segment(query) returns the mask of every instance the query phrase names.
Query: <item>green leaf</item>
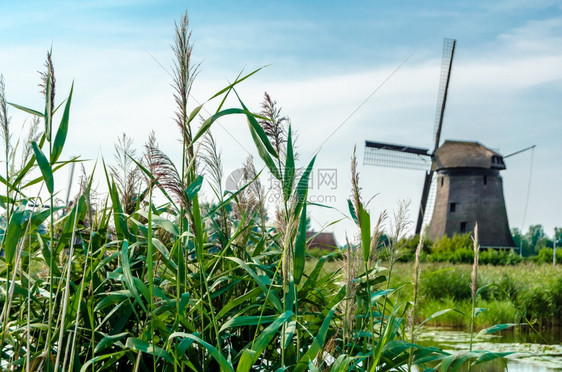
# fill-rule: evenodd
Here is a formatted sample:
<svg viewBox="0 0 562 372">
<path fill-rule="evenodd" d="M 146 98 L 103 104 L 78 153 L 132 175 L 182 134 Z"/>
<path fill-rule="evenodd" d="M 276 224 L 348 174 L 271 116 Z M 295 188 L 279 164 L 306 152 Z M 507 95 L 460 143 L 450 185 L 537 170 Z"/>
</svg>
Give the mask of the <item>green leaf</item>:
<svg viewBox="0 0 562 372">
<path fill-rule="evenodd" d="M 125 336 L 128 335 L 128 332 L 123 332 L 117 334 L 104 336 L 96 345 L 94 351 L 94 353 L 98 353 L 102 350 L 114 344 Z"/>
<path fill-rule="evenodd" d="M 190 294 L 187 292 L 181 295 L 179 306 L 179 313 L 184 316 L 187 309 L 187 305 L 189 304 Z"/>
<path fill-rule="evenodd" d="M 438 311 L 433 314 L 427 318 L 421 323 L 419 325 L 416 330 L 416 332 L 419 331 L 422 326 L 429 321 L 435 318 L 445 314 L 451 311 L 454 311 L 464 316 L 466 315 L 462 312 L 458 310 L 453 308 L 448 308 L 450 309 L 446 309 Z"/>
<path fill-rule="evenodd" d="M 174 359 L 170 353 L 159 347 L 148 343 L 148 342 L 135 338 L 129 337 L 126 342 L 125 346 L 131 349 L 153 355 L 163 359 L 171 363 L 174 363 Z"/>
<path fill-rule="evenodd" d="M 484 285 L 478 288 L 476 292 L 476 296 L 477 295 L 484 291 L 494 283 L 490 283 L 485 285 Z"/>
<path fill-rule="evenodd" d="M 226 330 L 230 328 L 240 327 L 245 326 L 251 326 L 259 324 L 267 324 L 273 322 L 277 317 L 277 315 L 268 315 L 262 316 L 256 315 L 254 316 L 235 316 L 230 319 L 224 323 L 221 327 L 219 331 L 221 333 Z"/>
<path fill-rule="evenodd" d="M 309 360 L 308 370 L 311 372 L 319 372 L 319 370 L 317 366 L 312 363 L 314 362 L 310 361 Z"/>
<path fill-rule="evenodd" d="M 475 317 L 479 315 L 481 313 L 487 310 L 486 308 L 475 308 L 475 312 L 474 315 Z"/>
<path fill-rule="evenodd" d="M 291 193 L 294 184 L 295 166 L 292 141 L 291 126 L 289 125 L 287 144 L 286 156 L 285 169 L 284 177 L 283 188 L 284 201 L 287 202 Z"/>
<path fill-rule="evenodd" d="M 177 269 L 177 265 L 173 260 L 170 255 L 170 253 L 167 248 L 161 241 L 156 238 L 152 238 L 152 242 L 154 247 L 162 254 L 162 259 L 166 265 L 167 266 L 172 270 L 176 271 Z"/>
<path fill-rule="evenodd" d="M 43 118 L 44 116 L 44 114 L 32 109 L 20 105 L 13 103 L 9 103 L 8 101 L 8 104 L 20 110 L 36 116 Z"/>
<path fill-rule="evenodd" d="M 204 341 L 202 339 L 195 335 L 182 332 L 175 332 L 170 335 L 168 339 L 170 340 L 174 338 L 179 337 L 188 338 L 196 342 L 206 349 L 209 353 L 219 364 L 221 368 L 221 371 L 234 372 L 234 370 L 232 366 L 226 359 L 219 350 L 218 351 L 215 347 Z"/>
<path fill-rule="evenodd" d="M 131 270 L 129 258 L 129 245 L 127 240 L 125 240 L 122 245 L 121 252 L 121 257 L 123 273 L 124 280 L 127 287 L 141 307 L 142 307 L 145 312 L 148 312 L 143 302 L 139 293 L 139 289 L 137 289 Z"/>
<path fill-rule="evenodd" d="M 370 255 L 371 233 L 370 220 L 370 215 L 365 209 L 361 208 L 359 212 L 360 216 L 359 222 L 360 220 L 361 237 L 363 256 L 364 261 L 365 265 L 368 262 Z"/>
<path fill-rule="evenodd" d="M 53 163 L 54 167 L 52 167 L 52 171 L 53 175 L 58 170 L 70 163 L 73 163 L 82 162 L 82 160 L 78 160 L 78 157 L 77 157 L 72 158 L 72 159 L 61 162 L 54 164 Z M 22 186 L 22 190 L 23 189 L 38 183 L 42 181 L 44 177 L 39 177 L 29 181 Z"/>
<path fill-rule="evenodd" d="M 36 160 L 35 159 L 35 155 L 34 154 L 29 160 L 25 166 L 18 172 L 16 174 L 15 180 L 14 180 L 12 185 L 14 189 L 15 189 L 19 192 L 21 192 L 20 191 L 16 189 L 19 183 L 27 176 L 30 170 L 33 166 Z M 39 147 L 40 149 L 43 145 L 45 141 L 45 134 L 42 134 L 39 143 Z"/>
<path fill-rule="evenodd" d="M 257 69 L 246 75 L 243 78 L 239 79 L 237 78 L 234 82 L 213 95 L 209 100 L 209 101 L 219 96 L 228 91 L 233 89 L 234 86 L 240 83 L 258 72 L 266 66 L 264 66 Z M 238 76 L 242 75 L 240 73 Z"/>
<path fill-rule="evenodd" d="M 294 256 L 293 260 L 294 270 L 294 280 L 295 284 L 299 284 L 303 274 L 305 266 L 306 246 L 307 220 L 306 203 L 304 203 L 301 214 L 300 222 L 299 225 L 295 241 L 294 250 Z"/>
<path fill-rule="evenodd" d="M 192 200 L 198 193 L 201 188 L 203 180 L 203 176 L 199 175 L 198 175 L 194 181 L 190 184 L 186 190 L 186 194 L 189 199 Z"/>
<path fill-rule="evenodd" d="M 153 225 L 161 228 L 171 234 L 175 237 L 179 237 L 179 230 L 177 225 L 173 222 L 163 217 L 152 214 L 152 221 Z M 135 212 L 148 219 L 148 214 L 145 210 L 140 210 Z"/>
<path fill-rule="evenodd" d="M 276 164 L 270 155 L 266 147 L 263 143 L 256 131 L 251 125 L 250 127 L 250 132 L 255 145 L 257 150 L 260 157 L 265 163 L 268 168 L 274 177 L 279 180 L 282 180 L 280 170 L 278 169 Z"/>
<path fill-rule="evenodd" d="M 298 216 L 301 211 L 302 207 L 306 201 L 308 192 L 309 178 L 313 168 L 316 156 L 314 156 L 301 176 L 298 183 L 296 188 L 293 194 L 297 204 L 296 205 L 294 213 L 295 216 Z"/>
<path fill-rule="evenodd" d="M 204 105 L 203 104 L 198 106 L 190 113 L 190 114 L 187 121 L 189 123 L 191 123 L 199 113 L 202 109 Z"/>
<path fill-rule="evenodd" d="M 271 144 L 263 128 L 258 122 L 255 117 L 255 115 L 250 112 L 244 104 L 238 95 L 236 91 L 235 92 L 237 97 L 241 105 L 245 111 L 248 121 L 250 125 L 251 129 L 253 129 L 267 150 L 273 157 L 278 158 L 278 154 Z"/>
<path fill-rule="evenodd" d="M 69 118 L 70 112 L 70 106 L 72 98 L 74 83 L 73 81 L 71 88 L 68 99 L 66 103 L 64 112 L 58 129 L 54 140 L 53 147 L 51 154 L 50 163 L 53 164 L 57 161 L 59 157 L 62 152 L 67 135 L 68 131 Z"/>
<path fill-rule="evenodd" d="M 192 145 L 208 131 L 213 123 L 217 120 L 223 116 L 235 114 L 247 114 L 244 110 L 237 108 L 229 108 L 231 109 L 226 109 L 218 112 L 213 115 L 205 120 L 196 134 L 193 138 Z"/>
<path fill-rule="evenodd" d="M 119 240 L 127 239 L 133 242 L 137 240 L 129 231 L 123 209 L 120 202 L 119 197 L 116 186 L 114 181 L 110 180 L 105 163 L 103 162 L 105 174 L 109 189 L 109 195 L 111 199 L 111 205 L 113 212 L 114 223 L 117 236 Z"/>
<path fill-rule="evenodd" d="M 25 209 L 23 205 L 19 205 L 15 212 L 11 215 L 7 228 L 6 227 L 7 232 L 4 244 L 4 253 L 7 264 L 11 266 L 15 258 L 18 240 L 21 238 L 22 229 L 22 225 L 25 221 L 28 213 Z"/>
<path fill-rule="evenodd" d="M 258 359 L 267 346 L 271 343 L 278 330 L 294 313 L 290 311 L 286 311 L 286 312 L 278 316 L 276 320 L 261 332 L 261 333 L 252 343 L 251 349 L 244 350 L 238 365 L 237 372 L 248 372 Z"/>
<path fill-rule="evenodd" d="M 308 366 L 308 362 L 309 362 L 315 359 L 318 353 L 323 347 L 325 343 L 328 330 L 333 316 L 335 311 L 339 304 L 333 306 L 324 320 L 311 346 L 303 356 L 296 366 L 294 370 L 296 372 L 301 372 L 305 370 Z"/>
<path fill-rule="evenodd" d="M 47 188 L 50 194 L 53 194 L 54 190 L 54 182 L 52 170 L 51 166 L 43 153 L 40 149 L 35 141 L 31 142 L 35 156 L 36 160 L 41 172 Z"/>
<path fill-rule="evenodd" d="M 293 341 L 293 336 L 296 330 L 297 322 L 296 320 L 293 320 L 288 323 L 286 327 L 285 326 L 284 336 L 283 336 L 285 340 L 284 347 L 286 349 L 288 349 L 290 345 Z"/>
<path fill-rule="evenodd" d="M 221 309 L 219 313 L 217 314 L 216 319 L 220 319 L 225 315 L 232 309 L 237 306 L 245 302 L 253 299 L 257 297 L 262 292 L 261 288 L 255 288 L 247 293 L 225 304 Z"/>
<path fill-rule="evenodd" d="M 96 362 L 107 359 L 110 359 L 110 361 L 104 363 L 104 368 L 108 368 L 109 367 L 116 362 L 124 355 L 128 352 L 124 350 L 120 350 L 114 353 L 100 355 L 88 360 L 85 364 L 81 367 L 80 372 L 86 372 L 93 369 L 94 368 L 90 369 L 90 366 L 93 366 Z"/>
<path fill-rule="evenodd" d="M 274 290 L 269 290 L 265 281 L 261 276 L 257 275 L 257 273 L 244 262 L 236 257 L 225 257 L 228 259 L 236 263 L 247 272 L 251 276 L 262 291 L 266 296 L 266 300 L 269 300 L 275 307 L 280 313 L 283 309 L 283 307 L 279 298 L 277 294 Z"/>
<path fill-rule="evenodd" d="M 476 337 L 478 337 L 482 335 L 490 334 L 510 328 L 516 326 L 520 325 L 516 323 L 507 323 L 505 324 L 498 324 L 488 328 L 482 330 L 478 333 Z"/>
<path fill-rule="evenodd" d="M 475 360 L 472 364 L 472 365 L 476 365 L 487 362 L 491 361 L 498 358 L 503 358 L 510 355 L 514 353 L 515 352 L 501 352 L 497 353 L 493 352 L 488 352 L 486 351 Z"/>
<path fill-rule="evenodd" d="M 349 199 L 347 199 L 349 211 L 352 218 L 357 225 L 359 225 L 359 220 L 356 213 L 351 200 Z"/>
</svg>

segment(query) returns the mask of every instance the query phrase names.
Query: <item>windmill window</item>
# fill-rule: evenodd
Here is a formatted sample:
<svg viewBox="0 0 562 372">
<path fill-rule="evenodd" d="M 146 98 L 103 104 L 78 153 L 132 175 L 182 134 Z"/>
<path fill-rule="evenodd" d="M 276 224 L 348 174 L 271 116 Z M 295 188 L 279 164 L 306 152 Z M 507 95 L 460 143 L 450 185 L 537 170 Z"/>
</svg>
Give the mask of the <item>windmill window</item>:
<svg viewBox="0 0 562 372">
<path fill-rule="evenodd" d="M 450 203 L 450 212 L 452 213 L 456 211 L 456 203 Z"/>
<path fill-rule="evenodd" d="M 466 221 L 462 221 L 461 223 L 460 221 L 460 231 L 461 233 L 465 233 L 466 231 L 467 226 L 467 222 Z"/>
<path fill-rule="evenodd" d="M 483 181 L 484 185 L 487 185 L 487 176 L 485 176 L 487 175 L 483 176 Z"/>
<path fill-rule="evenodd" d="M 440 181 L 441 185 L 442 187 L 444 184 L 444 179 L 442 176 Z"/>
</svg>

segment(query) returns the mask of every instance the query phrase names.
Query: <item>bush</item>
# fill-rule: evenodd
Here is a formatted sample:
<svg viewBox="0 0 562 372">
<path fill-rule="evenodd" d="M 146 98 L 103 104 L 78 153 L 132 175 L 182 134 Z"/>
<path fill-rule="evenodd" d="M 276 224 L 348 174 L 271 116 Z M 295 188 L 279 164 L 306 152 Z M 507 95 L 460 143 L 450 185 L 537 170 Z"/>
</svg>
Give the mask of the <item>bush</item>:
<svg viewBox="0 0 562 372">
<path fill-rule="evenodd" d="M 467 270 L 463 270 L 455 267 L 450 269 L 440 270 L 435 272 L 422 275 L 420 288 L 422 296 L 435 299 L 441 299 L 450 298 L 455 300 L 459 300 L 471 298 L 470 274 Z"/>
<path fill-rule="evenodd" d="M 543 264 L 552 264 L 553 262 L 553 249 L 551 248 L 545 247 L 541 249 L 540 250 L 536 259 L 537 262 Z M 557 264 L 562 264 L 562 247 L 560 247 L 560 248 L 556 250 L 556 260 Z"/>
<path fill-rule="evenodd" d="M 445 236 L 435 241 L 435 242 L 431 250 L 432 253 L 453 252 L 460 249 L 472 249 L 473 243 L 471 233 L 470 233 L 460 235 L 456 234 L 452 236 L 454 237 Z"/>
</svg>

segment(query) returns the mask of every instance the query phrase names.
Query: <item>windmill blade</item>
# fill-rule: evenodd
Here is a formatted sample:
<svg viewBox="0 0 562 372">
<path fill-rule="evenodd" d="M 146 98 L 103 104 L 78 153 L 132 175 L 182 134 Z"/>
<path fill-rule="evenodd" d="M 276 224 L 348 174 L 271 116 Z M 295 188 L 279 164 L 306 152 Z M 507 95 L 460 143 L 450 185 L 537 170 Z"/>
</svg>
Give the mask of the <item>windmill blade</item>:
<svg viewBox="0 0 562 372">
<path fill-rule="evenodd" d="M 444 114 L 446 103 L 449 84 L 456 41 L 457 40 L 445 38 L 444 40 L 441 73 L 438 95 L 434 131 L 434 148 L 433 152 L 435 152 L 439 146 Z"/>
<path fill-rule="evenodd" d="M 434 177 L 434 171 L 428 171 L 425 176 L 424 183 L 420 205 L 418 213 L 418 218 L 417 220 L 415 233 L 420 234 L 425 218 L 427 214 L 427 209 L 428 199 L 430 192 L 432 181 Z"/>
<path fill-rule="evenodd" d="M 396 168 L 412 169 L 417 170 L 429 170 L 431 166 L 431 159 L 428 149 L 386 143 L 382 143 L 370 141 L 366 141 L 363 164 Z"/>
<path fill-rule="evenodd" d="M 437 187 L 437 176 L 434 172 L 431 179 L 431 183 L 424 211 L 422 226 L 429 226 L 431 221 L 434 209 L 436 197 Z"/>
</svg>

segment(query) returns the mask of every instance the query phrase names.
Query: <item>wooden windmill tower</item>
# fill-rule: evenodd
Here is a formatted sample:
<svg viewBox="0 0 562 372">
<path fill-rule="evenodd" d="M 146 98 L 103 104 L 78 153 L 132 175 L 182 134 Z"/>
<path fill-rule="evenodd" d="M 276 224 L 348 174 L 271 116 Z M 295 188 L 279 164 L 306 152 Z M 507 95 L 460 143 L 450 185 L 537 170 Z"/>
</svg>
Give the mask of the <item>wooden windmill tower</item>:
<svg viewBox="0 0 562 372">
<path fill-rule="evenodd" d="M 479 226 L 479 239 L 482 247 L 515 247 L 510 232 L 504 200 L 502 179 L 499 173 L 505 166 L 502 155 L 476 142 L 464 141 L 446 141 L 440 146 L 440 139 L 456 41 L 452 39 L 444 39 L 442 66 L 434 130 L 434 140 L 432 152 L 428 149 L 385 143 L 366 141 L 364 164 L 400 168 L 424 170 L 426 171 L 416 229 L 416 234 L 420 233 L 424 220 L 429 223 L 428 237 L 434 239 L 447 235 L 451 236 L 456 233 L 464 233 L 473 230 L 477 221 Z"/>
</svg>

